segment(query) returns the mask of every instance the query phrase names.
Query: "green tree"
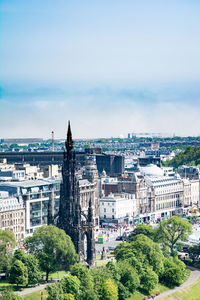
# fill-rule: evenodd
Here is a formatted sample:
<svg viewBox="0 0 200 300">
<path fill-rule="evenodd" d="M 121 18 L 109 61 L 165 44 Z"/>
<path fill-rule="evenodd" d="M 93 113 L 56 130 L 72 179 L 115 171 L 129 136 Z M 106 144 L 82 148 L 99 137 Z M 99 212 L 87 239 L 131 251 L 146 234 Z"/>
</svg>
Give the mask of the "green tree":
<svg viewBox="0 0 200 300">
<path fill-rule="evenodd" d="M 13 261 L 18 260 L 22 261 L 27 268 L 28 270 L 28 283 L 30 284 L 34 284 L 38 282 L 41 276 L 41 273 L 39 267 L 39 263 L 37 259 L 37 258 L 32 255 L 29 254 L 29 255 L 22 250 L 21 249 L 17 249 L 14 254 Z"/>
<path fill-rule="evenodd" d="M 3 230 L 0 229 L 0 252 L 8 253 L 6 252 L 11 251 L 15 248 L 16 244 L 16 241 L 15 236 L 13 232 L 13 231 L 7 229 Z"/>
<path fill-rule="evenodd" d="M 177 216 L 174 216 L 169 219 L 161 222 L 160 222 L 159 226 L 157 230 L 157 240 L 163 244 L 163 247 L 167 247 L 170 251 L 170 255 L 174 255 L 174 248 L 177 242 L 186 240 L 188 236 L 192 231 L 192 227 L 190 223 L 188 221 L 181 218 Z"/>
<path fill-rule="evenodd" d="M 154 242 L 149 238 L 148 237 L 143 235 L 144 234 L 140 234 L 135 237 L 133 241 L 129 243 L 122 243 L 118 245 L 115 249 L 115 253 L 117 261 L 122 260 L 128 260 L 131 264 L 133 266 L 137 264 L 136 269 L 141 272 L 141 267 L 142 267 L 148 263 L 158 275 L 162 274 L 163 268 L 163 261 L 164 257 L 160 248 L 158 244 Z"/>
<path fill-rule="evenodd" d="M 131 258 L 135 256 L 130 243 L 121 243 L 115 248 L 114 253 L 115 257 L 117 261 Z"/>
<path fill-rule="evenodd" d="M 9 279 L 10 283 L 14 283 L 18 285 L 27 285 L 28 281 L 28 271 L 26 266 L 19 260 L 15 260 L 10 270 L 10 277 Z"/>
<path fill-rule="evenodd" d="M 134 240 L 135 236 L 141 234 L 142 234 L 152 239 L 152 240 L 154 239 L 154 235 L 155 231 L 152 227 L 151 225 L 138 224 L 132 233 L 129 235 L 128 240 L 129 242 L 133 240 Z"/>
<path fill-rule="evenodd" d="M 10 230 L 7 229 L 3 230 L 0 229 L 0 272 L 5 272 L 7 275 L 9 272 L 9 270 L 11 266 L 12 258 L 12 252 L 16 245 L 16 241 L 14 233 Z"/>
<path fill-rule="evenodd" d="M 96 299 L 96 296 L 94 292 L 94 284 L 93 279 L 89 270 L 84 266 L 79 263 L 75 263 L 73 266 L 71 266 L 70 272 L 72 276 L 77 276 L 80 281 L 81 285 L 80 284 L 81 294 L 81 300 L 92 300 Z"/>
<path fill-rule="evenodd" d="M 140 282 L 138 274 L 136 270 L 126 261 L 120 261 L 118 264 L 118 266 L 120 270 L 120 274 L 121 276 L 120 281 L 132 294 L 139 286 Z"/>
<path fill-rule="evenodd" d="M 184 151 L 177 154 L 172 160 L 169 161 L 168 160 L 166 165 L 169 166 L 173 166 L 174 168 L 178 168 L 178 166 L 183 165 L 198 165 L 200 162 L 200 147 L 194 147 L 188 146 Z"/>
<path fill-rule="evenodd" d="M 60 271 L 63 267 L 67 270 L 69 269 L 70 265 L 76 262 L 78 257 L 75 251 L 75 249 L 70 237 L 66 235 L 64 231 L 52 225 L 47 226 L 43 225 L 42 227 L 38 228 L 34 231 L 33 236 L 27 238 L 25 244 L 26 244 L 26 248 L 30 253 L 34 254 L 39 261 L 40 267 L 42 270 L 46 272 L 46 279 L 48 282 L 48 277 L 50 272 Z"/>
<path fill-rule="evenodd" d="M 121 282 L 119 282 L 117 283 L 118 289 L 118 294 L 119 300 L 124 300 L 128 299 L 131 295 L 131 293 L 130 293 L 128 288 L 124 286 Z"/>
<path fill-rule="evenodd" d="M 58 282 L 59 283 L 50 284 L 52 285 L 47 285 L 46 290 L 47 288 L 48 295 L 47 299 L 50 300 L 64 300 L 64 293 L 62 287 L 62 285 Z"/>
<path fill-rule="evenodd" d="M 94 285 L 94 290 L 95 294 L 97 297 L 97 299 L 102 299 L 103 297 L 103 288 L 105 280 L 110 278 L 113 275 L 105 268 L 95 268 L 90 270 L 90 273 L 93 279 Z"/>
<path fill-rule="evenodd" d="M 100 300 L 118 300 L 118 289 L 116 283 L 115 284 L 114 280 L 110 279 L 106 279 L 103 283 L 103 298 L 100 298 Z"/>
<path fill-rule="evenodd" d="M 0 299 L 3 300 L 21 300 L 23 299 L 19 296 L 14 294 L 15 293 L 11 290 L 13 289 L 7 288 L 9 289 L 6 289 L 1 292 L 1 296 Z"/>
<path fill-rule="evenodd" d="M 166 258 L 164 262 L 164 271 L 162 277 L 162 281 L 163 279 L 164 283 L 170 286 L 174 286 L 179 285 L 181 284 L 185 276 L 185 268 L 186 270 L 184 263 L 179 260 L 176 258 L 168 257 L 170 258 Z"/>
<path fill-rule="evenodd" d="M 64 300 L 75 300 L 75 298 L 73 294 L 68 293 L 64 295 Z"/>
<path fill-rule="evenodd" d="M 137 270 L 138 274 L 142 274 L 143 270 L 143 264 L 141 260 L 137 258 L 135 257 L 137 256 L 134 256 L 128 259 L 127 260 L 130 265 L 136 270 Z"/>
<path fill-rule="evenodd" d="M 111 261 L 109 261 L 106 265 L 106 271 L 109 272 L 114 280 L 118 282 L 119 280 L 120 282 L 120 270 L 116 263 L 115 263 Z"/>
<path fill-rule="evenodd" d="M 162 274 L 163 268 L 163 261 L 164 257 L 160 248 L 158 244 L 154 242 L 149 238 L 143 235 L 138 235 L 138 236 L 134 242 L 132 244 L 132 248 L 134 251 L 138 260 L 142 259 L 143 257 L 144 261 L 148 261 L 149 265 L 152 266 L 154 272 L 155 271 L 158 275 L 161 274 Z"/>
<path fill-rule="evenodd" d="M 150 267 L 146 267 L 141 277 L 141 287 L 145 290 L 149 292 L 155 288 L 157 286 L 158 282 L 158 276 Z"/>
<path fill-rule="evenodd" d="M 77 276 L 74 276 L 70 274 L 66 275 L 61 281 L 61 283 L 64 293 L 72 294 L 77 299 L 80 294 L 80 281 Z"/>
<path fill-rule="evenodd" d="M 200 255 L 200 245 L 195 245 L 190 247 L 189 246 L 188 253 L 189 251 L 189 256 L 193 261 L 193 263 L 196 259 L 198 262 Z"/>
</svg>

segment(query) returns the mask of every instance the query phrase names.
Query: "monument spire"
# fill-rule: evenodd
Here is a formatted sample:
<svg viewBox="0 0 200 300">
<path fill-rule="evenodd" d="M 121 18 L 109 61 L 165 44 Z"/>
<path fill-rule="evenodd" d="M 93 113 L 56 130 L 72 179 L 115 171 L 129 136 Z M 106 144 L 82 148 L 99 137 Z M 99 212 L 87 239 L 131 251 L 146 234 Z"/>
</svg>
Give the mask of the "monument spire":
<svg viewBox="0 0 200 300">
<path fill-rule="evenodd" d="M 75 151 L 73 148 L 73 143 L 71 129 L 69 120 L 68 124 L 67 139 L 66 137 L 65 145 L 66 149 L 63 154 L 62 181 L 60 187 L 60 204 L 58 216 L 58 220 L 57 224 L 59 228 L 63 229 L 71 238 L 74 244 L 76 251 L 79 255 L 80 261 L 83 257 L 82 254 L 87 255 L 87 261 L 90 266 L 94 263 L 95 244 L 94 231 L 94 226 L 92 206 L 92 199 L 90 199 L 88 210 L 85 220 L 83 219 L 83 215 L 80 191 L 79 180 L 77 176 L 76 169 L 76 156 Z M 87 238 L 87 251 L 85 250 L 84 245 L 84 239 L 85 235 Z M 50 206 L 49 211 L 50 211 L 51 207 Z"/>
<path fill-rule="evenodd" d="M 73 143 L 71 130 L 70 121 L 68 121 L 68 125 L 67 138 L 65 142 L 65 146 L 67 151 L 72 151 L 73 147 Z"/>
</svg>

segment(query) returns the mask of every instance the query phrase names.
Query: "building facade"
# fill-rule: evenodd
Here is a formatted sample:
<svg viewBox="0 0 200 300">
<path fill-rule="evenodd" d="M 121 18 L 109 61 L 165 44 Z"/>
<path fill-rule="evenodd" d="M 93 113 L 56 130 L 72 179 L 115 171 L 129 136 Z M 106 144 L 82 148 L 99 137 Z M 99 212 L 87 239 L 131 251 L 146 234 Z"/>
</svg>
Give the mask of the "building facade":
<svg viewBox="0 0 200 300">
<path fill-rule="evenodd" d="M 9 192 L 0 192 L 0 229 L 5 230 L 3 229 L 8 229 L 12 231 L 15 235 L 16 241 L 19 248 L 23 247 L 23 241 L 25 237 L 25 210 L 23 206 L 23 202 L 22 199 L 18 199 L 14 197 L 10 197 L 8 193 Z"/>
<path fill-rule="evenodd" d="M 122 224 L 126 223 L 128 224 L 133 221 L 134 216 L 136 213 L 137 207 L 136 202 L 135 195 L 131 194 L 127 194 L 123 193 L 124 194 L 111 194 L 106 197 L 101 198 L 100 201 L 100 216 L 101 224 L 103 225 L 116 224 L 116 226 L 120 226 Z"/>
<path fill-rule="evenodd" d="M 15 197 L 18 199 L 22 199 L 25 210 L 25 234 L 28 235 L 33 233 L 34 229 L 43 225 L 43 224 L 47 224 L 48 220 L 47 221 L 48 213 L 48 208 L 50 200 L 53 200 L 54 206 L 54 215 L 58 214 L 59 207 L 60 191 L 60 180 L 27 180 L 20 182 L 10 182 L 0 183 L 0 191 L 7 191 L 10 197 Z"/>
</svg>

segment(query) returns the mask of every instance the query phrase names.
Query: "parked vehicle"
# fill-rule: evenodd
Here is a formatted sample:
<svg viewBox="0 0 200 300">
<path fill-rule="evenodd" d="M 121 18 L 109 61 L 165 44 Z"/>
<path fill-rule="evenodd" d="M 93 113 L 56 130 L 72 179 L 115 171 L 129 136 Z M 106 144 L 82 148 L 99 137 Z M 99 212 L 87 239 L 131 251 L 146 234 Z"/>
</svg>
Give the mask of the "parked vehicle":
<svg viewBox="0 0 200 300">
<path fill-rule="evenodd" d="M 116 241 L 124 240 L 124 237 L 122 236 L 117 236 Z"/>
</svg>

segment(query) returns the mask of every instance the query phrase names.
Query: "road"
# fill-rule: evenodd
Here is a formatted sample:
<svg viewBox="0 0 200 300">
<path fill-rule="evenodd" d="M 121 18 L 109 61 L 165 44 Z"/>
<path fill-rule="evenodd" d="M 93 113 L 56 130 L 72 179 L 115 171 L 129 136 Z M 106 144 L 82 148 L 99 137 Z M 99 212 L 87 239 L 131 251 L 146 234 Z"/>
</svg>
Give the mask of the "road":
<svg viewBox="0 0 200 300">
<path fill-rule="evenodd" d="M 119 229 L 116 231 L 115 231 L 111 229 L 103 229 L 99 232 L 103 233 L 104 241 L 104 243 L 102 244 L 95 244 L 96 254 L 98 254 L 102 252 L 103 248 L 103 246 L 107 253 L 108 252 L 109 252 L 108 248 L 111 247 L 116 247 L 121 241 L 116 241 L 116 237 L 122 235 L 124 231 L 124 229 Z"/>
</svg>

